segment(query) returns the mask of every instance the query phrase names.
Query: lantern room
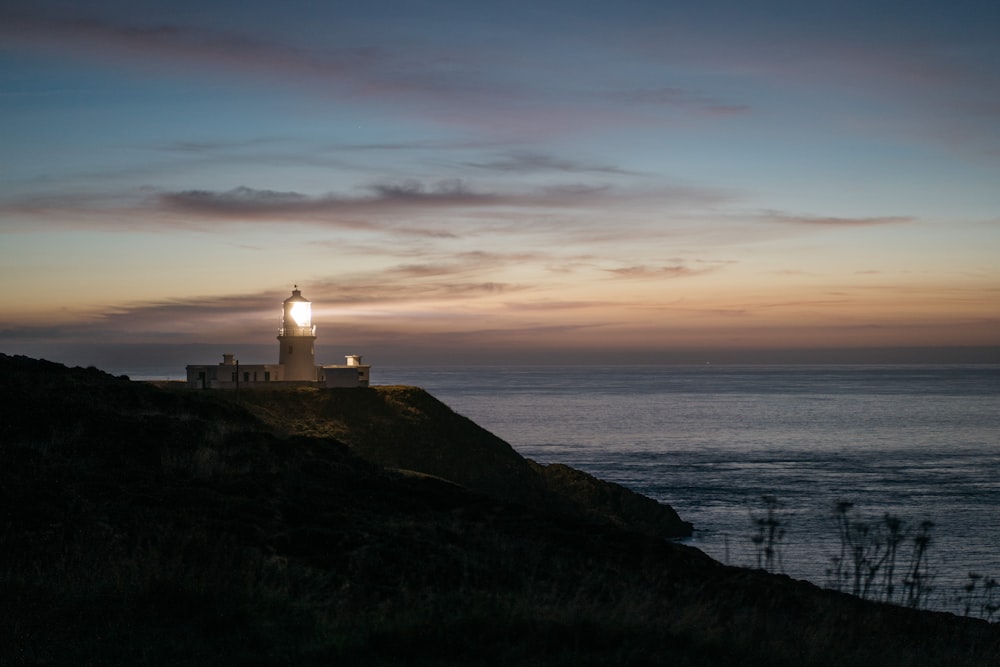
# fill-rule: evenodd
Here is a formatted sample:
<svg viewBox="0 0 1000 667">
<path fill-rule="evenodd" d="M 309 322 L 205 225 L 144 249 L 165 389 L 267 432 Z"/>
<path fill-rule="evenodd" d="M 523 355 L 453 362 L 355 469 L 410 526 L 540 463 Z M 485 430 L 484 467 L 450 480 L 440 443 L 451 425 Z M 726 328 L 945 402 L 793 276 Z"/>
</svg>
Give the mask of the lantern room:
<svg viewBox="0 0 1000 667">
<path fill-rule="evenodd" d="M 311 322 L 311 302 L 304 298 L 296 285 L 291 296 L 283 302 L 283 314 L 279 336 L 315 336 L 315 327 Z"/>
</svg>

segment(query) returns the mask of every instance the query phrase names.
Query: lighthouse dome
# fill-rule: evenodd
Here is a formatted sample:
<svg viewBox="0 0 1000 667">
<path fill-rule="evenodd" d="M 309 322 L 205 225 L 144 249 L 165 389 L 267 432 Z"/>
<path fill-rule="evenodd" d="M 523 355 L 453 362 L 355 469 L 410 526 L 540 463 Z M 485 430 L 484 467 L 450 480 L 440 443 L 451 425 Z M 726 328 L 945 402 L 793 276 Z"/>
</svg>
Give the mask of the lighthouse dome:
<svg viewBox="0 0 1000 667">
<path fill-rule="evenodd" d="M 291 296 L 286 299 L 283 303 L 296 302 L 308 302 L 308 300 L 301 296 L 301 292 L 296 285 L 296 289 L 293 289 Z"/>
<path fill-rule="evenodd" d="M 311 302 L 302 296 L 296 284 L 291 296 L 283 301 L 283 313 L 281 331 L 281 335 L 288 335 L 309 336 L 314 335 L 315 330 L 311 321 Z"/>
</svg>

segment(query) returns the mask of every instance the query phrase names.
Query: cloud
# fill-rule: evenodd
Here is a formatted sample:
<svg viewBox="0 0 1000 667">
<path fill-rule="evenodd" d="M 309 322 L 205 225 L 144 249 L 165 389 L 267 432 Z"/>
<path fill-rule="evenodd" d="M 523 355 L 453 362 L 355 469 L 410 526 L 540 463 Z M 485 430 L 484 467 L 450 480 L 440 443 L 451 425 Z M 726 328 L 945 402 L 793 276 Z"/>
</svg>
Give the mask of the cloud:
<svg viewBox="0 0 1000 667">
<path fill-rule="evenodd" d="M 206 140 L 195 141 L 191 140 L 180 140 L 157 144 L 150 146 L 157 150 L 175 153 L 192 153 L 197 154 L 226 152 L 283 142 L 284 140 L 276 138 L 255 138 L 238 141 Z"/>
<path fill-rule="evenodd" d="M 409 180 L 397 183 L 375 184 L 369 187 L 379 201 L 390 203 L 419 204 L 430 204 L 436 206 L 443 206 L 493 203 L 498 200 L 494 194 L 476 192 L 471 189 L 462 181 L 458 179 L 453 179 L 439 182 L 430 188 L 415 180 Z"/>
<path fill-rule="evenodd" d="M 89 16 L 54 17 L 22 11 L 6 15 L 0 31 L 11 43 L 24 44 L 46 50 L 69 50 L 99 57 L 110 58 L 120 65 L 149 64 L 152 60 L 177 68 L 183 65 L 212 63 L 230 68 L 270 73 L 294 73 L 345 81 L 353 80 L 362 72 L 370 70 L 380 58 L 378 50 L 353 48 L 327 49 L 321 53 L 293 47 L 279 42 L 258 39 L 230 32 L 175 23 L 131 24 L 123 21 Z"/>
<path fill-rule="evenodd" d="M 530 93 L 528 88 L 515 77 L 495 76 L 503 61 L 495 56 L 490 63 L 482 63 L 477 48 L 448 41 L 434 43 L 425 34 L 413 39 L 400 35 L 390 40 L 361 26 L 355 35 L 343 21 L 333 21 L 322 40 L 302 36 L 310 30 L 283 34 L 281 25 L 241 28 L 241 22 L 210 24 L 220 20 L 206 12 L 197 23 L 157 19 L 154 12 L 147 16 L 101 16 L 92 8 L 63 11 L 8 11 L 0 15 L 0 35 L 7 46 L 44 52 L 77 55 L 124 70 L 134 70 L 159 76 L 166 72 L 200 76 L 249 77 L 267 84 L 292 85 L 322 98 L 334 98 L 338 105 L 377 101 L 393 112 L 404 102 L 411 116 L 415 113 L 440 123 L 496 127 L 499 122 L 517 123 L 521 120 L 499 110 Z M 551 109 L 545 115 L 551 120 L 560 114 L 551 114 Z"/>
<path fill-rule="evenodd" d="M 649 267 L 642 265 L 633 266 L 611 269 L 602 269 L 618 278 L 635 279 L 664 278 L 678 278 L 696 275 L 708 272 L 715 268 L 695 269 L 680 265 L 672 265 L 657 267 Z"/>
<path fill-rule="evenodd" d="M 464 162 L 463 165 L 485 170 L 501 172 L 533 173 L 550 171 L 574 173 L 588 173 L 630 175 L 638 175 L 636 172 L 608 165 L 592 164 L 563 159 L 542 153 L 525 151 L 511 151 L 493 160 L 476 162 Z"/>
<path fill-rule="evenodd" d="M 725 200 L 729 195 L 709 188 L 670 186 L 640 191 L 617 188 L 607 184 L 588 184 L 584 183 L 552 185 L 527 190 L 502 192 L 477 189 L 458 179 L 444 180 L 429 184 L 413 179 L 373 184 L 366 188 L 367 195 L 349 196 L 336 194 L 310 195 L 296 192 L 255 189 L 243 186 L 227 191 L 191 190 L 161 194 L 156 198 L 163 209 L 222 218 L 245 218 L 285 216 L 310 218 L 327 214 L 368 213 L 417 209 L 542 207 L 553 208 L 624 204 L 633 205 L 653 201 L 659 206 L 671 203 L 711 203 Z"/>
<path fill-rule="evenodd" d="M 745 113 L 746 106 L 678 89 L 593 94 L 589 83 L 578 80 L 579 66 L 556 64 L 557 72 L 523 66 L 520 59 L 511 59 L 511 49 L 524 49 L 526 57 L 545 62 L 551 48 L 548 37 L 533 30 L 513 41 L 504 31 L 489 31 L 474 42 L 439 31 L 419 30 L 419 24 L 388 22 L 394 29 L 392 39 L 363 20 L 353 23 L 334 19 L 324 39 L 314 38 L 313 26 L 295 33 L 284 31 L 285 22 L 252 27 L 253 19 L 224 23 L 210 12 L 191 14 L 184 20 L 158 18 L 156 13 L 101 15 L 85 5 L 76 10 L 10 12 L 0 19 L 0 37 L 14 48 L 77 55 L 123 70 L 162 76 L 164 72 L 198 77 L 251 78 L 266 85 L 293 86 L 308 94 L 343 106 L 375 103 L 390 114 L 404 113 L 411 121 L 415 116 L 450 129 L 463 126 L 488 133 L 475 144 L 489 145 L 489 137 L 516 136 L 533 140 L 557 134 L 591 131 L 610 124 L 662 122 L 659 112 L 650 116 L 649 109 L 666 104 L 713 116 Z M 414 146 L 410 141 L 358 144 L 360 148 L 404 149 Z M 559 85 L 541 81 L 542 76 L 559 77 Z"/>
<path fill-rule="evenodd" d="M 310 211 L 335 203 L 331 198 L 313 199 L 299 193 L 268 190 L 259 190 L 246 187 L 239 187 L 232 190 L 220 193 L 203 190 L 192 190 L 160 195 L 159 199 L 166 207 L 194 211 L 221 214 L 231 213 L 242 217 L 253 214 L 271 215 L 275 212 Z"/>
<path fill-rule="evenodd" d="M 663 87 L 652 89 L 638 89 L 623 91 L 611 91 L 600 94 L 600 97 L 628 105 L 638 105 L 658 107 L 667 107 L 691 111 L 705 115 L 737 115 L 749 113 L 752 109 L 748 104 L 732 103 L 681 88 L 673 87 Z"/>
<path fill-rule="evenodd" d="M 432 150 L 436 151 L 447 150 L 447 151 L 492 148 L 508 146 L 509 141 L 485 140 L 454 140 L 450 141 L 428 140 L 414 140 L 407 141 L 376 143 L 343 143 L 330 145 L 334 150 L 384 151 L 417 151 Z"/>
<path fill-rule="evenodd" d="M 197 189 L 166 191 L 148 186 L 120 192 L 45 192 L 0 200 L 0 214 L 6 229 L 58 228 L 145 231 L 179 229 L 218 232 L 221 225 L 287 224 L 416 238 L 449 239 L 488 235 L 495 237 L 516 234 L 542 235 L 589 245 L 661 234 L 668 211 L 710 207 L 730 200 L 731 194 L 709 188 L 665 185 L 653 188 L 631 188 L 599 183 L 566 183 L 532 187 L 482 188 L 454 178 L 427 182 L 410 179 L 376 182 L 349 193 L 330 192 L 318 194 L 282 189 L 238 187 L 227 190 Z M 630 221 L 611 230 L 606 220 Z"/>
<path fill-rule="evenodd" d="M 554 335 L 558 341 L 560 336 L 592 329 L 606 327 L 613 322 L 589 322 L 580 324 L 576 323 L 568 324 L 536 325 L 485 328 L 463 331 L 449 331 L 445 335 L 435 334 L 436 338 L 451 338 L 456 342 L 466 346 L 481 344 L 486 340 L 500 341 L 506 344 L 517 344 L 519 340 L 532 339 L 537 340 L 542 337 L 547 338 L 551 341 Z M 562 337 L 563 341 L 573 339 Z"/>
<path fill-rule="evenodd" d="M 514 311 L 534 312 L 532 311 L 546 312 L 572 310 L 582 310 L 595 308 L 616 307 L 621 305 L 621 302 L 576 300 L 570 301 L 548 300 L 540 300 L 538 301 L 507 302 L 503 305 L 509 310 Z"/>
<path fill-rule="evenodd" d="M 45 325 L 9 326 L 0 332 L 0 339 L 13 339 L 38 341 L 84 339 L 98 339 L 111 340 L 117 337 L 127 341 L 136 337 L 153 338 L 165 340 L 197 336 L 199 331 L 203 332 L 215 328 L 238 327 L 248 319 L 252 321 L 267 311 L 274 311 L 279 300 L 274 293 L 196 297 L 114 305 L 94 310 L 88 320 L 64 324 Z"/>
<path fill-rule="evenodd" d="M 492 205 L 501 201 L 497 195 L 472 190 L 462 182 L 454 180 L 442 181 L 430 186 L 412 180 L 402 182 L 380 183 L 369 186 L 368 190 L 371 194 L 359 196 L 344 196 L 331 193 L 315 196 L 289 191 L 262 190 L 243 186 L 227 191 L 191 190 L 161 194 L 156 197 L 158 206 L 166 210 L 211 217 L 235 219 L 288 217 L 296 220 L 333 216 L 417 208 L 445 208 Z M 435 236 L 451 236 L 446 231 L 409 228 L 413 234 Z M 348 221 L 346 226 L 370 228 L 375 226 L 370 222 Z"/>
<path fill-rule="evenodd" d="M 167 342 L 202 342 L 214 339 L 231 339 L 235 342 L 266 338 L 276 326 L 281 301 L 289 295 L 282 287 L 270 290 L 244 294 L 214 295 L 109 305 L 91 309 L 93 314 L 84 321 L 48 325 L 0 323 L 0 340 L 41 342 L 64 340 L 97 340 L 131 342 L 137 339 Z M 447 319 L 451 310 L 440 307 L 441 302 L 471 300 L 524 290 L 526 286 L 484 279 L 485 270 L 477 272 L 471 261 L 460 261 L 453 264 L 400 265 L 379 271 L 340 276 L 335 280 L 315 281 L 303 286 L 304 295 L 314 303 L 314 322 L 324 323 L 324 311 L 388 307 L 392 309 L 420 307 L 424 303 L 435 303 L 436 317 Z"/>
<path fill-rule="evenodd" d="M 843 227 L 863 227 L 904 224 L 915 223 L 918 219 L 912 216 L 891 216 L 847 218 L 827 216 L 791 215 L 773 211 L 766 211 L 760 217 L 764 220 L 793 225 Z"/>
<path fill-rule="evenodd" d="M 517 285 L 482 278 L 491 276 L 511 266 L 523 264 L 545 258 L 544 253 L 497 253 L 481 251 L 472 251 L 463 253 L 447 254 L 447 258 L 415 263 L 406 263 L 384 268 L 373 274 L 348 276 L 344 278 L 344 286 L 351 285 L 350 290 L 357 293 L 357 285 L 368 286 L 361 290 L 380 295 L 379 299 L 391 298 L 407 300 L 414 297 L 467 295 L 472 294 L 496 294 L 527 289 L 527 285 Z M 341 287 L 331 289 L 330 285 L 324 284 L 318 286 L 322 293 L 330 292 L 335 294 Z"/>
<path fill-rule="evenodd" d="M 414 261 L 381 267 L 375 270 L 340 274 L 334 279 L 310 282 L 308 296 L 329 305 L 344 305 L 402 303 L 414 303 L 426 300 L 450 300 L 511 293 L 530 289 L 531 285 L 524 283 L 510 283 L 496 278 L 504 269 L 545 257 L 544 253 L 503 253 L 474 251 L 461 253 L 427 253 L 425 261 Z"/>
</svg>

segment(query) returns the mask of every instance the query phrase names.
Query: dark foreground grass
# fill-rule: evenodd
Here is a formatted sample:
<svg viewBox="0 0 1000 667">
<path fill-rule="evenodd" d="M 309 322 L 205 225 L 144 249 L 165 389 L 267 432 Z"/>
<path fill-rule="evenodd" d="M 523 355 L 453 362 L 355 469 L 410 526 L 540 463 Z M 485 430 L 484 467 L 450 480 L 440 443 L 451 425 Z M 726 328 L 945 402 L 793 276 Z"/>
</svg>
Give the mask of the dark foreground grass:
<svg viewBox="0 0 1000 667">
<path fill-rule="evenodd" d="M 392 472 L 356 457 L 349 448 L 330 438 L 280 437 L 237 406 L 111 378 L 97 372 L 0 357 L 0 400 L 4 406 L 0 449 L 0 665 L 613 665 L 1000 665 L 1000 629 L 986 622 L 877 604 L 766 573 L 722 566 L 698 551 L 611 524 L 478 494 L 437 478 Z"/>
</svg>

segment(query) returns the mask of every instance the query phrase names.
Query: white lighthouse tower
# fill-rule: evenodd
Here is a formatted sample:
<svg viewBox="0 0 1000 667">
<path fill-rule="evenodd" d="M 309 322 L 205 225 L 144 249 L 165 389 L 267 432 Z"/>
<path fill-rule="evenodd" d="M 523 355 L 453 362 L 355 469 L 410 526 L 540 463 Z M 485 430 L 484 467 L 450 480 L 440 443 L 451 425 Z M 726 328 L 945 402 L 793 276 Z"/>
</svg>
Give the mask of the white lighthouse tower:
<svg viewBox="0 0 1000 667">
<path fill-rule="evenodd" d="M 279 359 L 277 364 L 241 364 L 232 353 L 223 354 L 223 363 L 213 365 L 201 364 L 187 366 L 187 385 L 192 388 L 208 389 L 271 388 L 309 386 L 334 388 L 355 387 L 369 387 L 371 365 L 362 364 L 360 355 L 347 355 L 347 364 L 316 366 L 314 346 L 316 329 L 311 320 L 311 302 L 303 298 L 297 284 L 290 297 L 283 302 L 282 318 L 277 338 L 279 345 Z"/>
<path fill-rule="evenodd" d="M 284 366 L 283 379 L 294 381 L 315 381 L 319 380 L 315 360 L 314 343 L 316 339 L 316 330 L 311 321 L 311 302 L 304 298 L 296 285 L 291 296 L 283 302 L 283 316 L 277 339 L 279 343 L 279 364 Z"/>
</svg>

